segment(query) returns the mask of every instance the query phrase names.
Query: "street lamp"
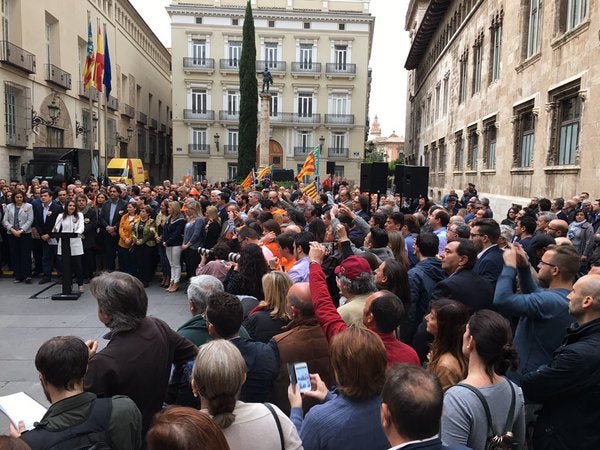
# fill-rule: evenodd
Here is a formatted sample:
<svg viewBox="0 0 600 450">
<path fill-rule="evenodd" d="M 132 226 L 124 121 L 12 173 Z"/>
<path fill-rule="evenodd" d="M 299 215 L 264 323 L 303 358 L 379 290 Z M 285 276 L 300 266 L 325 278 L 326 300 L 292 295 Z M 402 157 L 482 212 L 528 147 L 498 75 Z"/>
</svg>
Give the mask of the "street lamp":
<svg viewBox="0 0 600 450">
<path fill-rule="evenodd" d="M 320 150 L 322 151 L 324 145 L 325 139 L 321 134 L 321 137 L 319 138 L 320 146 Z"/>
<path fill-rule="evenodd" d="M 220 135 L 217 133 L 215 133 L 213 137 L 214 137 L 215 147 L 216 145 L 216 151 L 219 152 L 219 145 Z"/>
<path fill-rule="evenodd" d="M 32 130 L 36 133 L 38 132 L 38 128 L 40 125 L 49 126 L 53 126 L 56 122 L 60 115 L 61 110 L 59 105 L 56 103 L 56 99 L 54 97 L 51 103 L 47 105 L 48 110 L 49 120 L 45 119 L 41 116 L 38 115 L 36 111 L 32 109 Z"/>
<path fill-rule="evenodd" d="M 81 135 L 88 133 L 92 131 L 95 131 L 97 126 L 98 118 L 95 112 L 94 111 L 92 116 L 93 124 L 92 129 L 85 128 L 83 122 L 80 122 L 76 120 L 76 125 L 75 129 L 76 133 L 76 138 L 77 138 Z"/>
<path fill-rule="evenodd" d="M 134 130 L 130 127 L 128 127 L 126 131 L 127 133 L 127 137 L 121 136 L 117 131 L 116 136 L 117 140 L 118 140 L 121 142 L 126 142 L 126 143 L 130 142 L 133 136 L 133 132 Z"/>
</svg>

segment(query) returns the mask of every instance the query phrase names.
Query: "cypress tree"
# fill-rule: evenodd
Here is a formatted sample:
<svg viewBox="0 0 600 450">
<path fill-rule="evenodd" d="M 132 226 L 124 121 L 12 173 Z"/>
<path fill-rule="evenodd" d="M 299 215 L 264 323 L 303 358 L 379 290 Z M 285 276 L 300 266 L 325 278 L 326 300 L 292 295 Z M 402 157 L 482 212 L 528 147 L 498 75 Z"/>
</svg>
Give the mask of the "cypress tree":
<svg viewBox="0 0 600 450">
<path fill-rule="evenodd" d="M 256 54 L 255 31 L 251 5 L 248 0 L 245 14 L 243 30 L 242 52 L 240 58 L 239 74 L 240 86 L 239 136 L 238 157 L 238 178 L 243 179 L 256 164 L 256 152 L 258 125 L 258 86 L 256 72 Z"/>
</svg>

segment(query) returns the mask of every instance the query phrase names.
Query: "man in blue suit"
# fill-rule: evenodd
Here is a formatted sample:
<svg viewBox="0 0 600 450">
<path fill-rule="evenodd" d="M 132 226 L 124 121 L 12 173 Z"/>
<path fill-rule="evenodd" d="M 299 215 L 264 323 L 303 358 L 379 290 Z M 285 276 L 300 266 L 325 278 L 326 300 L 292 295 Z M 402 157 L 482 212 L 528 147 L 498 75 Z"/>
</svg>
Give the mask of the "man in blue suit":
<svg viewBox="0 0 600 450">
<path fill-rule="evenodd" d="M 33 200 L 32 204 L 34 215 L 34 225 L 39 235 L 42 242 L 42 267 L 43 275 L 38 284 L 44 284 L 51 281 L 51 276 L 52 270 L 56 265 L 57 271 L 60 271 L 60 263 L 57 254 L 57 245 L 56 240 L 51 238 L 51 234 L 55 224 L 57 216 L 64 210 L 57 202 L 53 201 L 52 196 L 49 190 L 43 189 L 40 194 L 40 199 Z"/>
<path fill-rule="evenodd" d="M 497 242 L 500 236 L 500 227 L 494 219 L 484 218 L 475 221 L 470 234 L 470 239 L 473 243 L 478 253 L 478 258 L 473 270 L 477 274 L 491 283 L 494 289 L 504 265 L 502 250 L 498 247 Z"/>
<path fill-rule="evenodd" d="M 390 369 L 382 393 L 381 420 L 383 430 L 391 445 L 390 450 L 400 449 L 407 450 L 419 449 L 424 450 L 464 450 L 468 448 L 461 445 L 443 445 L 439 436 L 443 402 L 443 392 L 438 380 L 435 376 L 418 366 L 407 364 L 397 364 Z"/>
</svg>

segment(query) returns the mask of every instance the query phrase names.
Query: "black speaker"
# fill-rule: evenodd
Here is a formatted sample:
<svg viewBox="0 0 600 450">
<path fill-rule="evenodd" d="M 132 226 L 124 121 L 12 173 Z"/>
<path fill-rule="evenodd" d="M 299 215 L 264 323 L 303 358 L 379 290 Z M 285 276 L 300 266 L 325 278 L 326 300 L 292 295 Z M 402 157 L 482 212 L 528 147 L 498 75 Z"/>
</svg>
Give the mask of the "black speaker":
<svg viewBox="0 0 600 450">
<path fill-rule="evenodd" d="M 360 189 L 362 192 L 377 193 L 385 194 L 387 191 L 388 163 L 377 163 L 365 164 L 361 164 L 360 185 Z"/>
<path fill-rule="evenodd" d="M 327 161 L 327 174 L 334 174 L 335 172 L 335 165 L 336 167 L 335 161 Z"/>
<path fill-rule="evenodd" d="M 272 177 L 272 181 L 294 181 L 294 173 L 293 169 L 273 169 L 271 179 Z"/>
<path fill-rule="evenodd" d="M 396 165 L 395 170 L 395 177 L 394 181 L 395 185 L 395 192 L 401 194 L 406 197 L 410 197 L 415 198 L 421 196 L 426 197 L 428 194 L 428 178 L 429 170 L 428 166 L 418 166 Z"/>
</svg>

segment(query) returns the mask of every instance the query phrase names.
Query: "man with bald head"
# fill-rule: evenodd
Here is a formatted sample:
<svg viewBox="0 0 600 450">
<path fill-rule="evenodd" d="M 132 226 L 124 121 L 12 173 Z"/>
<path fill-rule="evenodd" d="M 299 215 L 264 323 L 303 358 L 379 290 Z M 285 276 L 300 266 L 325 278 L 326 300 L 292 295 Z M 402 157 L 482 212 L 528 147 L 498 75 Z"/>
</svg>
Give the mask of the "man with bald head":
<svg viewBox="0 0 600 450">
<path fill-rule="evenodd" d="M 568 225 L 567 221 L 560 219 L 555 219 L 550 221 L 545 229 L 546 233 L 550 235 L 555 238 L 560 237 L 566 237 L 567 235 L 569 225 Z"/>
<path fill-rule="evenodd" d="M 318 373 L 328 387 L 333 381 L 333 372 L 330 364 L 328 343 L 324 333 L 316 318 L 312 304 L 310 290 L 308 281 L 292 285 L 287 294 L 286 301 L 286 311 L 291 320 L 289 324 L 284 327 L 284 332 L 275 336 L 271 339 L 270 344 L 279 360 L 280 370 L 273 387 L 271 402 L 276 405 L 289 416 L 290 406 L 287 393 L 290 382 L 288 373 L 287 364 L 297 362 L 306 362 L 310 373 Z M 318 402 L 305 398 L 303 402 L 303 409 L 305 413 Z"/>
<path fill-rule="evenodd" d="M 600 418 L 600 355 L 598 349 L 600 345 L 600 276 L 594 274 L 582 277 L 573 285 L 573 289 L 567 297 L 569 301 L 569 312 L 577 323 L 568 329 L 562 345 L 556 350 L 550 363 L 524 376 L 522 383 L 523 393 L 528 401 L 542 404 L 533 436 L 534 448 L 575 448 L 583 450 L 600 448 L 600 430 L 598 426 Z"/>
</svg>

